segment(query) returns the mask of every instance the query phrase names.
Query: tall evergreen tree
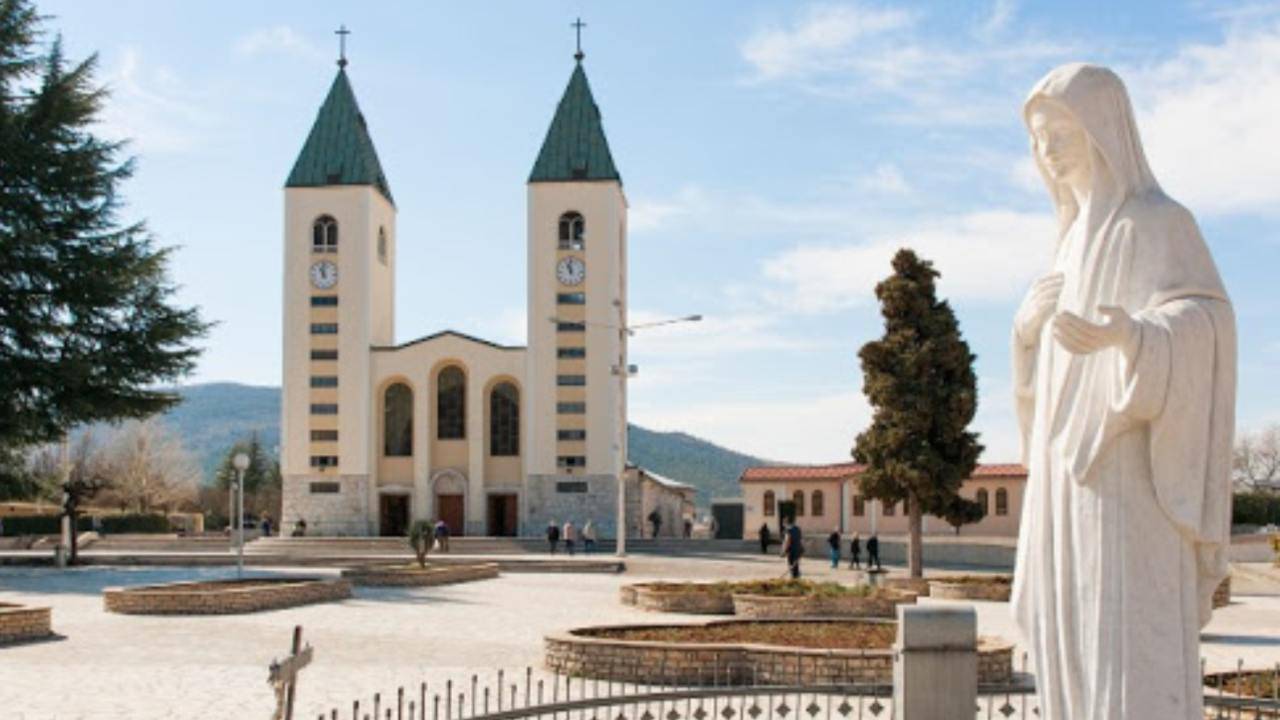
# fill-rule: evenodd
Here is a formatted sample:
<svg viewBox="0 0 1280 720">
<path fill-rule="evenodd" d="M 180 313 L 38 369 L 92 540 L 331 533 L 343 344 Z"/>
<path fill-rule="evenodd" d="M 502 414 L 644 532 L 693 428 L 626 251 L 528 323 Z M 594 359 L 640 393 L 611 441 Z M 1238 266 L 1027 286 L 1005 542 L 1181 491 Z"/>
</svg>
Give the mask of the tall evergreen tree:
<svg viewBox="0 0 1280 720">
<path fill-rule="evenodd" d="M 939 275 L 930 262 L 918 258 L 912 250 L 901 249 L 892 260 L 893 273 L 875 287 L 885 322 L 885 336 L 863 346 L 859 354 L 864 376 L 863 389 L 874 412 L 871 426 L 857 436 L 852 456 L 866 467 L 859 478 L 864 495 L 888 503 L 907 502 L 909 523 L 909 564 L 911 577 L 922 577 L 922 518 L 927 513 L 957 521 L 980 516 L 958 492 L 964 479 L 972 474 L 982 449 L 976 433 L 966 430 L 977 409 L 976 380 L 972 365 L 975 358 L 961 334 L 954 314 L 947 302 L 936 299 L 935 280 Z"/>
<path fill-rule="evenodd" d="M 144 223 L 121 221 L 121 184 L 133 174 L 134 160 L 124 156 L 123 143 L 101 139 L 91 132 L 108 94 L 92 80 L 97 56 L 70 65 L 63 55 L 60 38 L 42 45 L 41 19 L 29 0 L 0 0 L 0 445 L 10 448 L 61 439 L 73 426 L 94 421 L 149 416 L 178 402 L 177 394 L 157 388 L 189 373 L 199 352 L 191 343 L 208 329 L 194 309 L 175 306 L 175 286 L 165 277 L 169 250 L 157 248 Z"/>
</svg>

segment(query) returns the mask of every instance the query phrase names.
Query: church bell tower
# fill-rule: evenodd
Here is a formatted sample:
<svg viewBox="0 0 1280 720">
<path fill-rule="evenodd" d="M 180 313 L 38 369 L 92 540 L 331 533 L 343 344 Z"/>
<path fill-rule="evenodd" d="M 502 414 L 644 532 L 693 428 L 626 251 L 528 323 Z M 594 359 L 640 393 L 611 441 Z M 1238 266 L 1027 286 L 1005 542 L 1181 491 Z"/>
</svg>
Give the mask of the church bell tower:
<svg viewBox="0 0 1280 720">
<path fill-rule="evenodd" d="M 619 174 L 612 157 L 579 51 L 574 68 L 528 180 L 528 276 L 527 425 L 537 435 L 529 440 L 528 473 L 533 496 L 541 498 L 541 512 L 529 518 L 531 524 L 543 519 L 594 521 L 604 535 L 612 535 L 617 514 L 614 501 L 626 458 L 626 342 L 627 302 L 626 269 L 627 204 Z"/>
</svg>

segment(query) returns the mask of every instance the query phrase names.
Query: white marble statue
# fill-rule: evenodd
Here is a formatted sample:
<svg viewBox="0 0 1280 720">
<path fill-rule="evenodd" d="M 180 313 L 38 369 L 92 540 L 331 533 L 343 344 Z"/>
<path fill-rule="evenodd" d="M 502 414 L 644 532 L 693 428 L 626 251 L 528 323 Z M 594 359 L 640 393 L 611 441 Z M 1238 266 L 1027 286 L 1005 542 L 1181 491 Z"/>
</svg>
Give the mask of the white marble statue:
<svg viewBox="0 0 1280 720">
<path fill-rule="evenodd" d="M 1017 409 L 1028 476 L 1011 607 L 1032 654 L 1044 720 L 1199 720 L 1203 717 L 1198 632 L 1211 616 L 1211 595 L 1226 573 L 1230 518 L 1229 468 L 1234 421 L 1236 346 L 1233 311 L 1217 270 L 1191 213 L 1162 192 L 1145 159 L 1129 99 L 1121 80 L 1107 68 L 1076 63 L 1054 69 L 1035 86 L 1023 108 L 1034 155 L 1057 211 L 1059 229 L 1053 267 L 1032 286 L 1015 318 L 1012 358 Z"/>
</svg>

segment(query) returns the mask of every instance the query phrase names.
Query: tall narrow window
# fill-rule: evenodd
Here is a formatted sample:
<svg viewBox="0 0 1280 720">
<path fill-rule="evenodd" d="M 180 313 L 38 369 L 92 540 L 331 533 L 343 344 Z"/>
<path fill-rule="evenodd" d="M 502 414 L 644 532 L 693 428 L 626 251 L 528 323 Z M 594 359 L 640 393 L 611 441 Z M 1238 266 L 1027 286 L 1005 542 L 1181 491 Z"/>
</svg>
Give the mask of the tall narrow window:
<svg viewBox="0 0 1280 720">
<path fill-rule="evenodd" d="M 512 383 L 504 382 L 494 387 L 490 396 L 490 454 L 494 456 L 515 456 L 519 454 L 519 391 Z"/>
<path fill-rule="evenodd" d="M 895 516 L 896 512 L 896 503 L 883 503 L 883 515 L 887 517 Z"/>
<path fill-rule="evenodd" d="M 811 514 L 816 517 L 824 515 L 824 493 L 820 490 L 814 490 L 811 494 L 811 507 L 810 505 Z"/>
<path fill-rule="evenodd" d="M 315 220 L 313 224 L 312 251 L 318 253 L 337 253 L 338 241 L 338 227 L 337 222 L 332 216 L 322 215 Z"/>
<path fill-rule="evenodd" d="M 995 514 L 998 516 L 1004 516 L 1008 514 L 1008 491 L 1004 488 L 997 488 L 995 495 Z"/>
<path fill-rule="evenodd" d="M 559 222 L 559 250 L 584 250 L 585 228 L 585 221 L 582 215 L 576 212 L 570 211 L 561 216 Z"/>
<path fill-rule="evenodd" d="M 795 515 L 798 517 L 805 515 L 805 497 L 804 492 L 800 490 L 796 490 L 793 494 L 793 502 L 795 509 Z"/>
<path fill-rule="evenodd" d="M 988 493 L 986 489 L 978 489 L 975 500 L 981 507 L 983 515 L 985 516 L 989 513 L 988 500 Z"/>
<path fill-rule="evenodd" d="M 387 265 L 388 243 L 385 228 L 380 227 L 378 232 L 377 245 L 377 254 L 379 262 L 384 265 Z"/>
<path fill-rule="evenodd" d="M 458 366 L 448 366 L 439 372 L 437 382 L 437 413 L 438 439 L 466 439 L 465 426 L 466 376 Z"/>
<path fill-rule="evenodd" d="M 861 517 L 865 516 L 865 498 L 861 495 L 855 495 L 853 498 L 853 507 L 852 514 L 856 517 Z"/>
<path fill-rule="evenodd" d="M 413 392 L 405 383 L 395 383 L 387 388 L 384 394 L 384 455 L 390 457 L 406 457 L 413 455 Z"/>
<path fill-rule="evenodd" d="M 774 491 L 770 490 L 764 493 L 763 500 L 763 512 L 766 517 L 771 517 L 775 514 L 776 498 Z"/>
</svg>

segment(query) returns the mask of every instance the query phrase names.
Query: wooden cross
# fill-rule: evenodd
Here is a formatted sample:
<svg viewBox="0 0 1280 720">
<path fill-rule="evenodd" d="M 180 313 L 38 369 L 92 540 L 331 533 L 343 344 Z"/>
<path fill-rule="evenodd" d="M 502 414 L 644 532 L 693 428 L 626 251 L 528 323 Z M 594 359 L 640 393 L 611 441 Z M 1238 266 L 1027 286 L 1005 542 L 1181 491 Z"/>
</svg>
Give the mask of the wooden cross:
<svg viewBox="0 0 1280 720">
<path fill-rule="evenodd" d="M 338 61 L 339 67 L 344 67 L 347 65 L 347 61 L 345 57 L 345 44 L 347 35 L 351 34 L 351 31 L 345 28 L 345 23 L 334 33 L 340 37 L 340 57 Z"/>
<path fill-rule="evenodd" d="M 291 654 L 282 661 L 274 661 L 270 664 L 268 681 L 276 695 L 276 708 L 271 720 L 292 720 L 296 685 L 300 671 L 311 663 L 313 656 L 313 650 L 311 646 L 302 647 L 302 626 L 295 626 L 293 637 Z"/>
<path fill-rule="evenodd" d="M 583 59 L 584 55 L 581 48 L 581 29 L 586 26 L 579 17 L 570 25 L 576 29 L 576 52 L 574 57 L 579 61 Z"/>
</svg>

